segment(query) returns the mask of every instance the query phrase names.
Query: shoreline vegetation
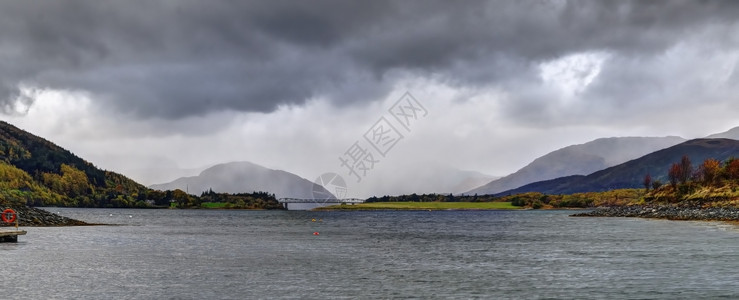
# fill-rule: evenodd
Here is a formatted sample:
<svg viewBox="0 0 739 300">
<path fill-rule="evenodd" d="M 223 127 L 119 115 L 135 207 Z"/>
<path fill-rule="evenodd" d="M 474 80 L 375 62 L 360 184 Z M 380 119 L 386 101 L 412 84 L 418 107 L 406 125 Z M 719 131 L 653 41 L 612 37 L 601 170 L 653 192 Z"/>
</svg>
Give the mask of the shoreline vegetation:
<svg viewBox="0 0 739 300">
<path fill-rule="evenodd" d="M 695 169 L 688 156 L 683 156 L 680 162 L 673 163 L 667 172 L 668 184 L 664 184 L 658 180 L 654 180 L 649 173 L 645 175 L 643 182 L 645 188 L 643 196 L 622 205 L 601 205 L 592 211 L 573 215 L 577 217 L 634 217 L 676 220 L 717 221 L 739 221 L 739 160 L 731 158 L 723 162 L 712 159 L 707 159 Z"/>
<path fill-rule="evenodd" d="M 666 172 L 666 176 L 653 177 L 647 173 L 643 180 L 644 189 L 617 189 L 599 192 L 578 193 L 563 195 L 551 195 L 535 192 L 496 197 L 487 195 L 462 196 L 433 194 L 374 197 L 368 199 L 364 204 L 354 205 L 338 205 L 320 208 L 315 210 L 401 210 L 456 209 L 460 210 L 489 209 L 593 209 L 588 212 L 579 213 L 572 215 L 579 217 L 633 217 L 678 220 L 739 221 L 739 160 L 730 158 L 722 162 L 714 159 L 707 159 L 696 167 L 693 166 L 688 156 L 683 156 L 681 160 L 673 164 Z M 496 208 L 483 208 L 487 205 L 501 205 Z"/>
</svg>

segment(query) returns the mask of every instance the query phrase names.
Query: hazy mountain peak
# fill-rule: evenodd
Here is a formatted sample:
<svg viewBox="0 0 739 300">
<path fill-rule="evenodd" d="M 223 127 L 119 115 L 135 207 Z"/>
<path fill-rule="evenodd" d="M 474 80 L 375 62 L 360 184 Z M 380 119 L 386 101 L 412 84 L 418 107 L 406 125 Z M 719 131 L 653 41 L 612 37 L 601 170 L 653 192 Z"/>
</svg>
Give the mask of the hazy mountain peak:
<svg viewBox="0 0 739 300">
<path fill-rule="evenodd" d="M 664 137 L 615 137 L 601 138 L 573 147 L 575 151 L 579 151 L 583 153 L 602 157 L 606 166 L 612 166 L 636 158 L 654 151 L 666 148 L 686 141 L 684 138 L 676 136 L 668 136 Z"/>
<path fill-rule="evenodd" d="M 212 189 L 217 192 L 234 193 L 247 193 L 259 191 L 274 193 L 277 198 L 297 198 L 312 199 L 315 183 L 286 171 L 270 169 L 257 164 L 245 161 L 239 161 L 215 165 L 202 171 L 198 176 L 183 177 L 169 183 L 151 185 L 151 189 L 170 190 L 176 189 L 187 190 L 192 194 L 197 194 Z M 322 187 L 317 186 L 318 189 L 324 191 Z"/>
<path fill-rule="evenodd" d="M 624 188 L 641 188 L 645 174 L 650 174 L 654 180 L 659 180 L 667 183 L 667 171 L 671 164 L 679 162 L 682 156 L 687 155 L 695 166 L 706 159 L 711 158 L 723 161 L 730 157 L 739 157 L 739 140 L 719 138 L 716 139 L 696 139 L 688 141 L 657 151 L 648 154 L 633 160 L 595 172 L 586 176 L 570 176 L 535 182 L 514 189 L 503 191 L 498 195 L 531 192 L 539 192 L 549 194 L 567 194 L 585 192 L 593 192 Z"/>
<path fill-rule="evenodd" d="M 458 194 L 480 186 L 498 177 L 485 174 L 475 171 L 462 170 L 458 168 L 442 163 L 431 161 L 415 161 L 411 162 L 407 162 L 402 165 L 397 165 L 389 171 L 392 175 L 384 176 L 378 172 L 375 176 L 369 176 L 362 181 L 361 185 L 357 186 L 362 190 L 356 191 L 363 196 L 373 196 L 410 194 L 414 193 L 421 194 L 431 193 L 446 194 Z M 402 178 L 402 180 L 386 180 L 390 177 L 395 178 Z"/>
<path fill-rule="evenodd" d="M 217 176 L 224 172 L 243 172 L 248 170 L 257 172 L 270 171 L 276 171 L 251 162 L 245 161 L 236 161 L 238 162 L 233 162 L 217 164 L 206 169 L 200 172 L 199 176 Z"/>
<path fill-rule="evenodd" d="M 730 139 L 739 140 L 739 126 L 737 126 L 725 132 L 714 134 L 707 137 L 708 138 L 726 138 Z"/>
<path fill-rule="evenodd" d="M 665 137 L 619 137 L 601 138 L 582 144 L 572 145 L 556 150 L 536 159 L 528 165 L 514 173 L 489 183 L 479 188 L 467 192 L 467 194 L 493 194 L 512 189 L 534 182 L 572 175 L 584 175 L 640 157 L 646 154 L 684 142 L 684 138 L 673 136 Z"/>
</svg>

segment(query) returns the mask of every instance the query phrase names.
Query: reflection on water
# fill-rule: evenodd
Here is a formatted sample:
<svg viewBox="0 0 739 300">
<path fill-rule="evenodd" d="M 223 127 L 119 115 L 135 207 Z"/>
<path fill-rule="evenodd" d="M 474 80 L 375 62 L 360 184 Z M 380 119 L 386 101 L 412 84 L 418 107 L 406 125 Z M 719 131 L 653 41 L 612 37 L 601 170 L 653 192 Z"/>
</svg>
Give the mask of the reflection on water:
<svg viewBox="0 0 739 300">
<path fill-rule="evenodd" d="M 64 215 L 92 222 L 122 224 L 115 226 L 49 228 L 30 228 L 19 244 L 0 244 L 0 257 L 5 277 L 3 295 L 33 299 L 65 298 L 86 299 L 184 299 L 201 298 L 232 299 L 263 298 L 503 298 L 655 298 L 739 298 L 739 233 L 734 226 L 717 223 L 683 222 L 606 218 L 570 218 L 562 211 L 309 212 L 289 211 L 144 210 L 54 209 Z"/>
</svg>

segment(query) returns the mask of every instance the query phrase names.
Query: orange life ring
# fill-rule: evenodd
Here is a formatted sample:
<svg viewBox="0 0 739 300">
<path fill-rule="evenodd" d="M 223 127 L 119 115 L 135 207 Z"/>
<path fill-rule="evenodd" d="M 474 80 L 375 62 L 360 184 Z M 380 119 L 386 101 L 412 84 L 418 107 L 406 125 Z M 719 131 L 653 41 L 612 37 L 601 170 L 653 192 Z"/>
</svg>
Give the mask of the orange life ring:
<svg viewBox="0 0 739 300">
<path fill-rule="evenodd" d="M 8 209 L 4 210 L 0 216 L 1 220 L 7 223 L 11 223 L 15 221 L 17 217 L 17 216 L 16 212 L 12 209 Z"/>
</svg>

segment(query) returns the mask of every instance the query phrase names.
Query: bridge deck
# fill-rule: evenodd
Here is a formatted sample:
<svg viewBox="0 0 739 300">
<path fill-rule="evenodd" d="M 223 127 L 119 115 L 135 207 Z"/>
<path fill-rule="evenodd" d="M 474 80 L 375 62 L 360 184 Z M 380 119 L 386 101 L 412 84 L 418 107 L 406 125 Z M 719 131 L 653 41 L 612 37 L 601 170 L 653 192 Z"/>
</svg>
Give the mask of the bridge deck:
<svg viewBox="0 0 739 300">
<path fill-rule="evenodd" d="M 366 200 L 362 199 L 353 198 L 333 199 L 308 199 L 286 198 L 280 198 L 277 202 L 284 203 L 362 203 Z"/>
</svg>

